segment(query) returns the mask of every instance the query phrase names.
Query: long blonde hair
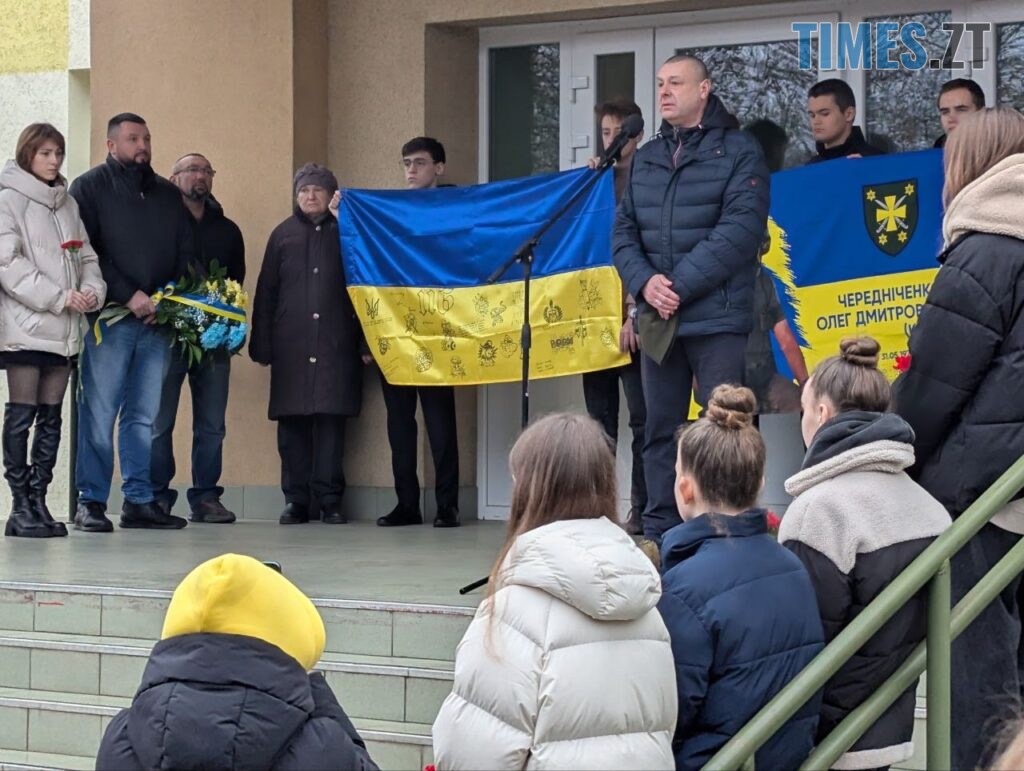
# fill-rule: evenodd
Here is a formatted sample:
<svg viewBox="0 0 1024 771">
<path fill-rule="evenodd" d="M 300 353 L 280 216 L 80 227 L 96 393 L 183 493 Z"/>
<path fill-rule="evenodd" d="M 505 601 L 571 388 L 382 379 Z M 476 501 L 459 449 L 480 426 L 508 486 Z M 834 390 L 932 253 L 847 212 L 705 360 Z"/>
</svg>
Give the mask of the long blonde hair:
<svg viewBox="0 0 1024 771">
<path fill-rule="evenodd" d="M 968 185 L 1005 158 L 1011 155 L 1024 152 L 1024 115 L 1011 107 L 992 107 L 982 109 L 966 116 L 948 136 L 944 152 L 945 182 L 943 192 L 943 202 L 946 207 Z"/>
<path fill-rule="evenodd" d="M 517 536 L 539 527 L 562 520 L 607 518 L 617 522 L 617 504 L 615 462 L 609 438 L 597 422 L 587 416 L 571 413 L 555 413 L 539 419 L 522 433 L 511 449 L 509 463 L 513 484 L 510 516 L 506 540 L 491 571 L 487 600 L 499 589 L 498 576 L 502 565 Z"/>
</svg>

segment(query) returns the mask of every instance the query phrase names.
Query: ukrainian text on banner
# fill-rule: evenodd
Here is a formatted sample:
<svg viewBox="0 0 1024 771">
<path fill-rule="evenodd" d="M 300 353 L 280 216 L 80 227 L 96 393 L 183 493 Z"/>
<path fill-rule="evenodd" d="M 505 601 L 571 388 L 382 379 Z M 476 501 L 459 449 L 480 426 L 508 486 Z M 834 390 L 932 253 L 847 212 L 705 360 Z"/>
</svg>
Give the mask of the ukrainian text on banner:
<svg viewBox="0 0 1024 771">
<path fill-rule="evenodd" d="M 938 269 L 936 257 L 941 248 L 942 150 L 929 150 L 885 156 L 835 160 L 773 174 L 769 229 L 772 243 L 763 263 L 773 273 L 784 312 L 799 337 L 809 372 L 824 358 L 836 354 L 842 337 L 867 334 L 881 342 L 881 370 L 892 379 L 907 353 L 907 341 Z M 788 377 L 792 374 L 774 340 L 778 372 Z"/>
<path fill-rule="evenodd" d="M 486 285 L 485 278 L 581 187 L 590 171 L 581 170 L 473 186 L 419 191 L 346 190 L 339 215 L 339 228 L 348 289 L 374 357 L 389 383 L 405 385 L 458 385 L 515 381 L 521 377 L 522 355 L 520 348 L 524 286 L 521 266 L 515 265 L 498 284 Z M 542 378 L 601 369 L 629 362 L 618 350 L 618 335 L 622 319 L 621 283 L 611 262 L 611 233 L 615 204 L 609 173 L 542 239 L 536 253 L 531 284 L 531 378 Z"/>
</svg>

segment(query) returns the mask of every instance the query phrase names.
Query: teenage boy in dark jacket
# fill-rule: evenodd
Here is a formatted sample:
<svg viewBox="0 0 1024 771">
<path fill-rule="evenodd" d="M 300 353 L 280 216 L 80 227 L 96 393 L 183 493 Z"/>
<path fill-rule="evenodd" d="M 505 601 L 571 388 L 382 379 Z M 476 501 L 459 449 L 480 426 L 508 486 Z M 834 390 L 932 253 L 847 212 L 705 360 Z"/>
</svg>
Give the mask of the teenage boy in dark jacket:
<svg viewBox="0 0 1024 771">
<path fill-rule="evenodd" d="M 808 160 L 808 164 L 846 157 L 855 158 L 885 154 L 882 150 L 871 145 L 867 142 L 860 128 L 853 124 L 856 117 L 856 101 L 852 90 L 846 82 L 838 79 L 826 79 L 815 84 L 808 92 L 808 112 L 816 145 L 816 154 Z"/>
</svg>

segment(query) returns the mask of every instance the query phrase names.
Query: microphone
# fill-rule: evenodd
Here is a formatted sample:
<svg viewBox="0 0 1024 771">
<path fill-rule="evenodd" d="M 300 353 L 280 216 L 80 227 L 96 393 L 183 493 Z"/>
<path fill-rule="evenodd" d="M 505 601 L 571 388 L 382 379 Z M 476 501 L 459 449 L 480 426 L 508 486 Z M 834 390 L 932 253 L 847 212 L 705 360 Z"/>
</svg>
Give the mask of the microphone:
<svg viewBox="0 0 1024 771">
<path fill-rule="evenodd" d="M 644 122 L 642 116 L 638 114 L 630 114 L 623 122 L 618 133 L 611 144 L 605 151 L 602 165 L 609 165 L 618 160 L 627 143 L 641 134 L 644 128 Z"/>
</svg>

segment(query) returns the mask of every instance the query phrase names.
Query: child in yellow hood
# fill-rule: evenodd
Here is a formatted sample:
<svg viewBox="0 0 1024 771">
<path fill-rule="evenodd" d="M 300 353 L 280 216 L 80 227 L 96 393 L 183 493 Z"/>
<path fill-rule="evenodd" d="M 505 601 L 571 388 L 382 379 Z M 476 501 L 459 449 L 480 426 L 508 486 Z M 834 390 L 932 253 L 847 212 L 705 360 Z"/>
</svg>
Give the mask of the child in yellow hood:
<svg viewBox="0 0 1024 771">
<path fill-rule="evenodd" d="M 321 673 L 307 674 L 322 655 L 326 637 L 322 619 L 311 601 L 284 576 L 251 557 L 228 553 L 199 565 L 177 586 L 166 614 L 161 641 L 154 647 L 131 707 L 120 712 L 107 727 L 97 758 L 97 769 L 275 769 L 349 769 L 377 771 L 364 745 Z"/>
</svg>

